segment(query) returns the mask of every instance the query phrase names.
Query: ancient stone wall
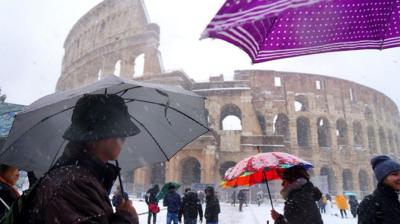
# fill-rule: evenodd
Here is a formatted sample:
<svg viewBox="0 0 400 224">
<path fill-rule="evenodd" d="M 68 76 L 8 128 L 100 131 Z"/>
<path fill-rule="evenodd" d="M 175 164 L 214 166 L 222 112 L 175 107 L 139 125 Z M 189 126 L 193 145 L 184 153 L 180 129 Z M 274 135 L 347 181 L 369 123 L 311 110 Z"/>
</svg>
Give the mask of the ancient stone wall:
<svg viewBox="0 0 400 224">
<path fill-rule="evenodd" d="M 114 73 L 116 67 L 119 67 L 120 76 L 127 78 L 134 78 L 134 71 L 135 61 L 140 55 L 144 54 L 144 74 L 158 74 L 162 72 L 162 63 L 158 49 L 159 43 L 159 29 L 158 25 L 150 23 L 147 14 L 144 4 L 142 0 L 105 0 L 92 9 L 87 13 L 74 25 L 66 39 L 64 45 L 65 52 L 62 65 L 62 73 L 56 88 L 59 91 L 83 85 L 97 80 L 103 77 Z"/>
<path fill-rule="evenodd" d="M 356 191 L 362 196 L 371 191 L 375 182 L 369 161 L 372 156 L 378 154 L 387 154 L 399 159 L 400 151 L 399 133 L 400 123 L 398 108 L 390 98 L 375 90 L 347 80 L 318 75 L 259 70 L 236 71 L 232 81 L 225 81 L 223 75 L 213 77 L 207 82 L 196 82 L 182 71 L 164 73 L 158 51 L 159 37 L 158 25 L 149 23 L 143 2 L 139 0 L 105 0 L 87 13 L 75 24 L 65 42 L 65 55 L 63 61 L 62 74 L 57 85 L 57 90 L 75 88 L 102 78 L 115 72 L 116 63 L 120 64 L 120 76 L 127 78 L 135 78 L 140 81 L 160 83 L 190 90 L 207 97 L 206 105 L 211 131 L 187 146 L 168 162 L 145 167 L 135 170 L 133 179 L 136 191 L 144 191 L 150 184 L 168 181 L 176 181 L 188 185 L 199 183 L 218 185 L 226 170 L 238 161 L 258 152 L 281 151 L 292 153 L 312 162 L 316 166 L 310 174 L 327 176 L 329 192 L 333 194 L 344 191 Z M 135 57 L 144 53 L 145 57 L 144 76 L 138 77 L 133 74 Z M 224 128 L 224 120 L 228 117 L 235 117 L 239 122 L 240 128 L 232 129 Z"/>
</svg>

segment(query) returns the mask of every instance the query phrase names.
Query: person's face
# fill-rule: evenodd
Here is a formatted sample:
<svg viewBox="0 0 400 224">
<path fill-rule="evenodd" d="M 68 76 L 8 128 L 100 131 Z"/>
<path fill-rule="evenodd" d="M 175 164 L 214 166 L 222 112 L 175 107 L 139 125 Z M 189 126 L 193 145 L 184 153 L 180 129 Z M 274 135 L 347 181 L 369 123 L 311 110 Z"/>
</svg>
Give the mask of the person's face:
<svg viewBox="0 0 400 224">
<path fill-rule="evenodd" d="M 107 139 L 100 140 L 101 142 L 101 146 L 104 156 L 107 160 L 116 160 L 118 157 L 121 151 L 123 146 L 125 143 L 125 138 L 111 138 Z"/>
<path fill-rule="evenodd" d="M 10 167 L 3 175 L 3 179 L 9 184 L 13 186 L 15 186 L 19 178 L 19 171 L 17 167 Z"/>
<path fill-rule="evenodd" d="M 400 191 L 400 171 L 396 171 L 391 173 L 384 179 L 383 184 L 391 188 L 396 191 Z"/>
</svg>

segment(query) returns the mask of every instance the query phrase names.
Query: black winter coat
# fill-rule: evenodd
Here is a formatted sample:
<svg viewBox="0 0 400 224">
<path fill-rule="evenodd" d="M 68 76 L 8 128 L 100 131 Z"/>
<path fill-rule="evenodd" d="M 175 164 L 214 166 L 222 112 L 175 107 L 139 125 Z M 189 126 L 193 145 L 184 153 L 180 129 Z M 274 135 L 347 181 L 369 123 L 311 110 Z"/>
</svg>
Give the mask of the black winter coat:
<svg viewBox="0 0 400 224">
<path fill-rule="evenodd" d="M 158 204 L 158 201 L 156 197 L 159 192 L 159 189 L 155 187 L 154 187 L 150 189 L 146 192 L 145 199 L 146 204 Z"/>
<path fill-rule="evenodd" d="M 52 169 L 42 178 L 41 178 L 32 192 L 31 199 L 24 207 L 23 216 L 21 223 L 36 224 L 75 223 L 128 224 L 139 224 L 137 215 L 133 216 L 124 211 L 118 211 L 114 214 L 109 197 L 109 193 L 120 169 L 111 164 L 105 163 L 96 158 L 95 156 L 80 146 L 75 144 L 69 143 L 63 154 Z"/>
<path fill-rule="evenodd" d="M 163 203 L 164 207 L 167 207 L 168 212 L 171 213 L 179 213 L 179 212 L 181 205 L 181 198 L 178 193 L 174 192 L 168 192 L 164 199 Z"/>
<path fill-rule="evenodd" d="M 4 183 L 0 182 L 0 197 L 7 205 L 7 206 L 11 207 L 11 206 L 18 198 L 18 196 L 14 189 L 10 188 L 12 187 Z M 3 217 L 3 216 L 8 210 L 5 205 L 1 202 L 0 203 L 0 218 Z"/>
<path fill-rule="evenodd" d="M 206 197 L 206 207 L 204 216 L 207 222 L 218 222 L 218 216 L 220 212 L 220 206 L 218 198 L 216 196 Z"/>
<path fill-rule="evenodd" d="M 201 221 L 203 216 L 203 211 L 202 206 L 197 194 L 194 192 L 188 192 L 182 199 L 181 210 L 180 208 L 179 217 L 180 220 L 182 216 L 182 214 L 185 219 L 197 219 L 198 215 L 199 215 Z"/>
<path fill-rule="evenodd" d="M 356 200 L 358 199 L 353 198 L 349 200 L 350 209 L 352 214 L 356 214 L 357 213 L 357 209 L 359 205 L 358 201 Z"/>
<path fill-rule="evenodd" d="M 382 185 L 378 185 L 378 188 L 370 195 L 366 196 L 360 204 L 358 208 L 358 224 L 400 224 L 400 203 L 398 198 L 398 194 L 390 188 Z"/>
<path fill-rule="evenodd" d="M 323 224 L 322 218 L 316 203 L 322 196 L 322 194 L 318 188 L 314 187 L 312 183 L 309 182 L 304 185 L 298 189 L 294 190 L 289 193 L 288 198 L 285 202 L 284 211 L 284 215 L 280 216 L 275 222 L 275 224 Z"/>
</svg>

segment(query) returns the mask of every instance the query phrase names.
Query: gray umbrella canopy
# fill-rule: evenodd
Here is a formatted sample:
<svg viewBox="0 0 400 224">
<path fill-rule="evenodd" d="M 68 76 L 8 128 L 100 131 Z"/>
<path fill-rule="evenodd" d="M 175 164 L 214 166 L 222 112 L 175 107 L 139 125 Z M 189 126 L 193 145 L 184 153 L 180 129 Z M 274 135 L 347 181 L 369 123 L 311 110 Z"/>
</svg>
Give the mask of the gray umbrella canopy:
<svg viewBox="0 0 400 224">
<path fill-rule="evenodd" d="M 120 165 L 123 170 L 131 170 L 146 165 L 168 160 L 187 144 L 208 131 L 206 112 L 204 104 L 204 98 L 189 91 L 155 84 L 143 83 L 124 79 L 114 76 L 109 76 L 102 80 L 80 88 L 52 94 L 37 100 L 16 116 L 13 125 L 6 142 L 0 152 L 0 163 L 14 165 L 24 170 L 33 171 L 40 175 L 47 171 L 56 158 L 61 155 L 67 142 L 61 137 L 71 123 L 72 112 L 77 101 L 85 94 L 116 94 L 124 98 L 133 122 L 140 128 L 141 132 L 137 135 L 129 137 L 119 157 Z"/>
</svg>

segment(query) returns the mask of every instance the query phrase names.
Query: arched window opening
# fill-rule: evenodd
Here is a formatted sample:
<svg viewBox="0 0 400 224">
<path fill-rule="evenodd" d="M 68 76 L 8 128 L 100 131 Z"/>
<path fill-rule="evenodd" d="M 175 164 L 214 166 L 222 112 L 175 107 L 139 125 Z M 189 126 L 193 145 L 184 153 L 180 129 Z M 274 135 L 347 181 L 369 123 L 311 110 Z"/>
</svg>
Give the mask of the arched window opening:
<svg viewBox="0 0 400 224">
<path fill-rule="evenodd" d="M 196 159 L 192 157 L 188 158 L 182 162 L 181 176 L 182 182 L 185 185 L 190 185 L 201 182 L 201 166 L 200 162 Z"/>
<path fill-rule="evenodd" d="M 222 166 L 221 164 L 219 171 L 220 172 L 220 176 L 222 179 L 225 175 L 226 171 L 230 168 L 235 166 L 236 164 L 236 162 L 231 161 L 227 161 L 223 163 L 222 162 Z"/>
<path fill-rule="evenodd" d="M 336 129 L 337 143 L 339 146 L 348 145 L 348 133 L 347 124 L 345 120 L 343 119 L 338 119 L 336 123 Z"/>
<path fill-rule="evenodd" d="M 345 169 L 344 171 L 343 169 L 343 175 L 342 173 L 343 181 L 343 191 L 351 191 L 355 190 L 353 188 L 353 179 L 351 171 L 349 169 Z"/>
<path fill-rule="evenodd" d="M 121 72 L 121 60 L 119 60 L 115 63 L 114 70 L 114 75 L 119 76 L 120 76 Z"/>
<path fill-rule="evenodd" d="M 353 138 L 354 144 L 356 148 L 358 147 L 362 147 L 363 145 L 363 137 L 362 126 L 360 122 L 353 122 Z"/>
<path fill-rule="evenodd" d="M 227 104 L 229 105 L 225 105 L 221 110 L 221 112 L 220 119 L 221 117 L 220 124 L 221 130 L 242 130 L 242 122 L 241 120 L 242 116 L 240 108 L 235 105 L 231 104 Z"/>
<path fill-rule="evenodd" d="M 311 144 L 309 144 L 310 140 L 310 122 L 308 118 L 304 117 L 299 117 L 296 122 L 297 128 L 297 142 L 299 147 L 307 147 Z"/>
<path fill-rule="evenodd" d="M 375 132 L 374 128 L 370 126 L 369 128 L 368 126 L 368 146 L 371 151 L 371 152 L 375 153 L 377 152 L 377 148 L 376 141 Z"/>
<path fill-rule="evenodd" d="M 317 122 L 317 126 L 318 130 L 317 129 L 318 135 L 318 141 L 319 147 L 330 147 L 331 143 L 330 138 L 329 121 L 325 118 L 318 118 Z"/>
<path fill-rule="evenodd" d="M 144 68 L 145 58 L 144 54 L 140 54 L 137 58 L 136 56 L 134 67 L 134 78 L 137 78 L 143 76 L 144 72 Z"/>
<path fill-rule="evenodd" d="M 151 184 L 155 184 L 162 185 L 164 184 L 166 179 L 165 176 L 165 163 L 163 162 L 164 163 L 160 163 L 152 165 L 151 170 Z"/>
<path fill-rule="evenodd" d="M 295 106 L 295 111 L 298 112 L 303 112 L 308 111 L 309 106 L 308 105 L 308 100 L 306 96 L 302 95 L 299 95 L 295 97 L 294 108 Z"/>
<path fill-rule="evenodd" d="M 276 135 L 280 135 L 284 136 L 285 141 L 290 139 L 289 122 L 289 118 L 284 114 L 278 114 L 274 119 L 274 134 Z"/>
</svg>

